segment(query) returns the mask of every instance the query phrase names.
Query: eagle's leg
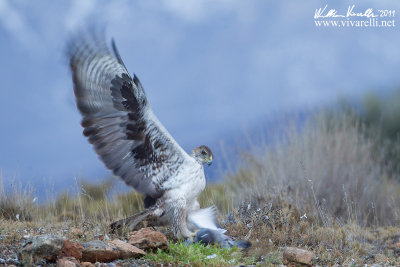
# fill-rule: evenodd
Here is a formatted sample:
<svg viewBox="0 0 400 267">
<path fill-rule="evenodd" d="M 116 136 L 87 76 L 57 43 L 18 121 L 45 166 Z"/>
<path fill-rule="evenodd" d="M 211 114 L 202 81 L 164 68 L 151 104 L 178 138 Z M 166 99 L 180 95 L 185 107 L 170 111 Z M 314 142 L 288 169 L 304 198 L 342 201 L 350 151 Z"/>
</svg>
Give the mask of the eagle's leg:
<svg viewBox="0 0 400 267">
<path fill-rule="evenodd" d="M 156 209 L 157 208 L 153 206 L 131 216 L 114 222 L 110 225 L 111 231 L 112 233 L 116 232 L 114 231 L 123 227 L 124 226 L 128 226 L 126 227 L 130 230 L 134 230 L 135 227 L 140 223 L 152 216 L 155 215 L 154 213 Z"/>
<path fill-rule="evenodd" d="M 172 217 L 172 224 L 174 233 L 177 238 L 182 239 L 192 238 L 195 234 L 195 232 L 190 231 L 187 224 L 187 219 L 186 200 L 183 198 L 178 198 L 180 199 L 174 201 Z"/>
</svg>

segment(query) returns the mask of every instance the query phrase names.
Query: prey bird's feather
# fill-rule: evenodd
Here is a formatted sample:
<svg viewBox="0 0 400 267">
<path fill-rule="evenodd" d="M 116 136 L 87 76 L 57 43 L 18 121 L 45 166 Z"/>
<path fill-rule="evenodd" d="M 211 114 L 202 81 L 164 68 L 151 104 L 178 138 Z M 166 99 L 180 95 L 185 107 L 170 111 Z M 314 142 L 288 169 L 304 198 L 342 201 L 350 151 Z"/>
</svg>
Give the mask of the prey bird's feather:
<svg viewBox="0 0 400 267">
<path fill-rule="evenodd" d="M 197 210 L 190 213 L 188 216 L 189 221 L 193 223 L 197 228 L 205 228 L 213 230 L 216 230 L 222 233 L 226 233 L 226 230 L 221 228 L 218 224 L 216 218 L 216 210 L 214 206 L 211 206 L 206 208 Z"/>
</svg>

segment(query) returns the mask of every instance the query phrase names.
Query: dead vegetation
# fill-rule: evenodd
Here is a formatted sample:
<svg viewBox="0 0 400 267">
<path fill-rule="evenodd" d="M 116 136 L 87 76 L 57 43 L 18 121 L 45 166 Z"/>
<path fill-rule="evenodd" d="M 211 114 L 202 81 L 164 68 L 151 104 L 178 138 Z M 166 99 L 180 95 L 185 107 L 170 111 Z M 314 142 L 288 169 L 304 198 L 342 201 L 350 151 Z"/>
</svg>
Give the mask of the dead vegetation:
<svg viewBox="0 0 400 267">
<path fill-rule="evenodd" d="M 362 126 L 353 116 L 320 114 L 301 127 L 292 126 L 275 138 L 273 145 L 264 147 L 254 146 L 254 150 L 243 154 L 241 168 L 228 176 L 227 182 L 231 191 L 231 197 L 235 202 L 231 220 L 226 220 L 226 226 L 233 235 L 242 236 L 258 241 L 261 252 L 266 246 L 271 250 L 286 246 L 302 247 L 312 250 L 316 253 L 315 263 L 324 265 L 369 263 L 377 261 L 388 264 L 398 264 L 400 253 L 393 245 L 400 241 L 400 188 L 398 176 L 387 170 L 387 163 L 383 159 L 384 151 L 379 151 L 373 141 L 365 137 Z"/>
<path fill-rule="evenodd" d="M 400 264 L 400 248 L 396 246 L 400 239 L 400 187 L 398 174 L 387 171 L 388 162 L 384 152 L 377 148 L 376 144 L 364 134 L 362 125 L 351 116 L 320 114 L 300 126 L 293 123 L 283 131 L 268 135 L 270 142 L 262 147 L 258 144 L 253 144 L 253 148 L 242 154 L 241 162 L 235 171 L 228 174 L 222 183 L 209 185 L 200 198 L 201 206 L 207 206 L 213 204 L 219 208 L 221 224 L 228 229 L 230 235 L 252 241 L 253 246 L 247 254 L 267 264 L 278 264 L 283 247 L 290 246 L 299 247 L 314 251 L 314 263 L 321 265 L 346 264 L 360 265 L 378 262 L 390 265 Z M 66 224 L 83 229 L 85 233 L 84 239 L 107 234 L 109 223 L 143 209 L 140 193 L 127 193 L 111 196 L 109 192 L 112 186 L 111 180 L 98 185 L 80 181 L 78 195 L 62 194 L 56 200 L 40 205 L 35 201 L 31 191 L 18 187 L 12 192 L 5 193 L 4 188 L 0 188 L 0 220 L 2 233 L 9 236 L 15 229 L 16 225 L 31 225 L 37 228 L 41 225 L 56 225 L 60 228 Z"/>
</svg>

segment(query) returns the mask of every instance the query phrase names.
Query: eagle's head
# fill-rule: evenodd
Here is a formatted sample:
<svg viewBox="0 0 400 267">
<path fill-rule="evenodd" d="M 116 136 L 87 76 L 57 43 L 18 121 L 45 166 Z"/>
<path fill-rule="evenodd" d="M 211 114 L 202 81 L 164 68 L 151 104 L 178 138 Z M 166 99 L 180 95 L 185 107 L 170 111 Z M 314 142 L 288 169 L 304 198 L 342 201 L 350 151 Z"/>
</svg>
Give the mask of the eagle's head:
<svg viewBox="0 0 400 267">
<path fill-rule="evenodd" d="M 206 163 L 209 165 L 211 165 L 213 159 L 213 155 L 211 151 L 207 146 L 203 145 L 198 147 L 197 147 L 192 150 L 190 155 L 198 161 L 202 165 Z"/>
</svg>

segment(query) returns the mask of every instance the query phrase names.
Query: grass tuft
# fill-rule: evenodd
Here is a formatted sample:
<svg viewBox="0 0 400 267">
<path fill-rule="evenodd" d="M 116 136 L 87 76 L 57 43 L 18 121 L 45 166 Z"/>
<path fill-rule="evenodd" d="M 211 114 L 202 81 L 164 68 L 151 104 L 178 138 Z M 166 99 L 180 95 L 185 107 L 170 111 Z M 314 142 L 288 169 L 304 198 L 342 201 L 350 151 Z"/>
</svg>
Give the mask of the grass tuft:
<svg viewBox="0 0 400 267">
<path fill-rule="evenodd" d="M 175 243 L 171 241 L 170 244 L 170 248 L 168 252 L 158 249 L 157 252 L 146 255 L 145 258 L 153 261 L 159 264 L 170 264 L 180 266 L 188 264 L 192 266 L 228 266 L 244 264 L 252 264 L 255 260 L 252 258 L 243 258 L 242 252 L 237 248 L 227 249 L 209 245 L 205 246 L 199 243 L 191 244 L 186 244 L 182 242 Z"/>
</svg>

